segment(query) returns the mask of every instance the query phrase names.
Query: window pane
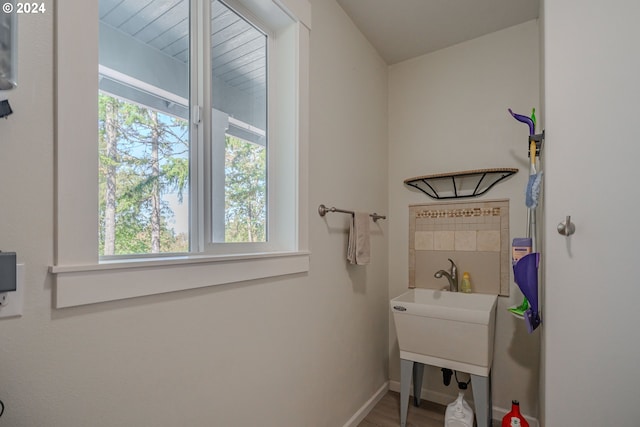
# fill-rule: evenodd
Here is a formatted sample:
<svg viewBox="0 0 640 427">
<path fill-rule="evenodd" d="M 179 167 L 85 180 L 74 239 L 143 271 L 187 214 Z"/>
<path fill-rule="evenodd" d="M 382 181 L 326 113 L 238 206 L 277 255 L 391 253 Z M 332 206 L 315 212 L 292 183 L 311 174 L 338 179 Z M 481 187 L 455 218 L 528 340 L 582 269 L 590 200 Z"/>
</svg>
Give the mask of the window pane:
<svg viewBox="0 0 640 427">
<path fill-rule="evenodd" d="M 218 0 L 211 2 L 211 53 L 212 103 L 214 110 L 226 117 L 223 130 L 214 128 L 223 124 L 215 119 L 212 133 L 212 187 L 213 191 L 212 214 L 213 242 L 263 242 L 267 241 L 267 121 L 267 36 L 237 13 Z M 224 175 L 215 171 L 215 167 L 224 168 Z M 224 179 L 224 186 L 214 181 Z"/>
<path fill-rule="evenodd" d="M 100 191 L 99 220 L 99 253 L 104 256 L 115 255 L 183 252 L 189 250 L 189 151 L 188 100 L 189 19 L 188 0 L 153 1 L 154 7 L 149 7 L 149 0 L 100 0 L 99 88 L 99 187 Z"/>
<path fill-rule="evenodd" d="M 225 242 L 266 242 L 266 148 L 258 144 L 252 143 L 227 134 L 226 140 L 225 173 Z"/>
</svg>

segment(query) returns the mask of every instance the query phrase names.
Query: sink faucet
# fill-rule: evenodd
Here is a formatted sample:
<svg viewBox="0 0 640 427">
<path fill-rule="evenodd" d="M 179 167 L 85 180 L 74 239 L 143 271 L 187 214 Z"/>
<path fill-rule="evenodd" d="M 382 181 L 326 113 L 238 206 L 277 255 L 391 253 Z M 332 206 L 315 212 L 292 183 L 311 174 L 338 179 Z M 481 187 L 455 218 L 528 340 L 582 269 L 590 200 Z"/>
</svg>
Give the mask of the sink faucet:
<svg viewBox="0 0 640 427">
<path fill-rule="evenodd" d="M 448 279 L 449 283 L 449 290 L 452 292 L 458 292 L 458 282 L 457 267 L 452 259 L 448 259 L 451 264 L 450 271 L 441 270 L 437 271 L 434 275 L 435 278 L 442 278 L 444 275 Z"/>
</svg>

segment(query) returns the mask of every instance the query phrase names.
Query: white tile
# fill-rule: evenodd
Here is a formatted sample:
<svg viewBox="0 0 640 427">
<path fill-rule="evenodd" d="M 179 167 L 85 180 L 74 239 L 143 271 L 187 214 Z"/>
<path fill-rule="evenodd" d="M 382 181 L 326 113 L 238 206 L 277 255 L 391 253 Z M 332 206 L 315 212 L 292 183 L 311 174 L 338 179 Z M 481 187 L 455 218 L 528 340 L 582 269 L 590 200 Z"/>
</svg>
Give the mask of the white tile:
<svg viewBox="0 0 640 427">
<path fill-rule="evenodd" d="M 489 230 L 485 231 L 477 231 L 477 251 L 483 251 L 500 252 L 501 246 L 501 236 L 500 231 L 494 230 Z"/>
<path fill-rule="evenodd" d="M 416 250 L 434 250 L 434 231 L 416 231 L 415 234 L 414 246 Z"/>
<path fill-rule="evenodd" d="M 434 250 L 447 251 L 454 250 L 454 241 L 455 231 L 434 231 Z"/>
<path fill-rule="evenodd" d="M 459 251 L 476 251 L 477 242 L 477 232 L 474 230 L 470 231 L 455 231 L 455 237 L 454 250 Z"/>
</svg>

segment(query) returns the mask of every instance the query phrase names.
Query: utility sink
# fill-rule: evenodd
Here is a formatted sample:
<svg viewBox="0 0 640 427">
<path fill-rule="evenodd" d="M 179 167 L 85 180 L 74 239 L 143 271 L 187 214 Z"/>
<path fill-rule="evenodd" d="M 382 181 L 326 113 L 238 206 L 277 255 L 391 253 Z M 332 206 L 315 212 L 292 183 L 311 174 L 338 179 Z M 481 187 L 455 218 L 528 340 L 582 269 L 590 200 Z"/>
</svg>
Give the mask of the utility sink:
<svg viewBox="0 0 640 427">
<path fill-rule="evenodd" d="M 497 296 L 485 294 L 469 294 L 428 289 L 412 289 L 389 301 L 393 313 L 400 350 L 401 359 L 413 360 L 425 364 L 447 368 L 482 376 L 488 376 L 492 365 L 494 341 Z"/>
</svg>

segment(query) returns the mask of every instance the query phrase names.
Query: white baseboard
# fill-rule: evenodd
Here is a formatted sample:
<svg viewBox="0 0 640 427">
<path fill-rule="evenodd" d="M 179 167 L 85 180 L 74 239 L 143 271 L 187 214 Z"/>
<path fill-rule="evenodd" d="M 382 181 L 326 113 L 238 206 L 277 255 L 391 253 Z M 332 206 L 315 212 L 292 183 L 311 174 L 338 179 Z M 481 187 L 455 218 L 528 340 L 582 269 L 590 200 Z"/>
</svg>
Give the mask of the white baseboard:
<svg viewBox="0 0 640 427">
<path fill-rule="evenodd" d="M 423 388 L 421 394 L 422 399 L 437 403 L 445 406 L 455 400 L 455 396 L 433 391 Z M 500 420 L 511 410 L 493 406 L 493 413 L 494 425 L 499 425 L 494 420 Z M 396 381 L 389 381 L 389 390 L 400 393 L 400 382 Z M 529 421 L 530 427 L 539 427 L 539 421 L 535 418 L 525 415 L 525 420 Z M 473 400 L 465 399 L 472 405 L 473 405 Z M 413 391 L 411 387 L 410 394 L 413 395 Z"/>
<path fill-rule="evenodd" d="M 382 398 L 386 394 L 389 389 L 389 380 L 383 384 L 365 404 L 358 410 L 344 426 L 345 427 L 357 427 L 358 425 L 369 413 Z"/>
</svg>

